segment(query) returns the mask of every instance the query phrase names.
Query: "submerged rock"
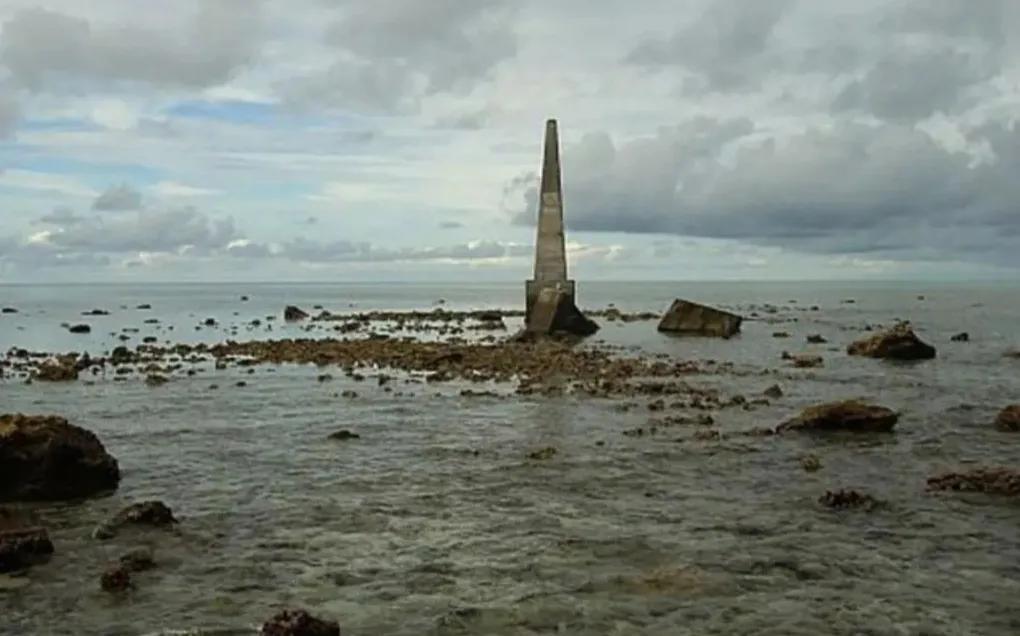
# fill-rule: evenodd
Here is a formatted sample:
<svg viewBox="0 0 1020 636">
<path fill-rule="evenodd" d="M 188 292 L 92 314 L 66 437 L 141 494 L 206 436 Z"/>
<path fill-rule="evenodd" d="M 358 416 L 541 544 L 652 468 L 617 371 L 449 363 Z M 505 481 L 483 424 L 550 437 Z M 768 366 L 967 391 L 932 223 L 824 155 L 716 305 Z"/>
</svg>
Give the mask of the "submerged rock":
<svg viewBox="0 0 1020 636">
<path fill-rule="evenodd" d="M 73 334 L 87 334 L 91 333 L 91 327 L 86 324 L 76 324 L 68 327 L 68 331 Z"/>
<path fill-rule="evenodd" d="M 308 314 L 296 306 L 287 306 L 284 311 L 284 319 L 289 322 L 300 321 L 309 318 L 309 314 Z"/>
<path fill-rule="evenodd" d="M 1020 496 L 1020 471 L 1010 468 L 1000 467 L 998 468 L 978 468 L 963 472 L 954 472 L 946 473 L 932 477 L 927 480 L 928 490 L 939 491 L 949 490 L 1011 496 Z"/>
<path fill-rule="evenodd" d="M 822 356 L 811 354 L 796 354 L 789 357 L 794 367 L 799 368 L 818 368 L 824 366 L 824 360 Z"/>
<path fill-rule="evenodd" d="M 304 610 L 284 610 L 275 615 L 263 624 L 259 632 L 261 636 L 340 636 L 340 628 L 338 622 L 324 620 L 314 617 Z"/>
<path fill-rule="evenodd" d="M 131 587 L 131 579 L 129 571 L 122 566 L 118 565 L 110 568 L 103 572 L 100 578 L 100 585 L 103 590 L 109 592 L 120 592 L 125 591 Z"/>
<path fill-rule="evenodd" d="M 840 490 L 836 492 L 827 491 L 824 495 L 819 498 L 820 503 L 829 508 L 837 509 L 862 508 L 869 510 L 873 508 L 877 505 L 877 501 L 869 495 L 860 493 L 853 490 Z"/>
<path fill-rule="evenodd" d="M 892 430 L 898 419 L 898 414 L 890 409 L 853 400 L 829 403 L 809 407 L 803 410 L 800 415 L 777 426 L 777 432 L 798 431 L 810 431 L 888 432 Z"/>
<path fill-rule="evenodd" d="M 349 430 L 343 429 L 330 434 L 328 438 L 332 440 L 344 441 L 351 440 L 360 439 L 360 435 Z"/>
<path fill-rule="evenodd" d="M 807 342 L 813 344 L 823 344 L 828 342 L 827 339 L 820 335 L 816 334 L 813 334 L 806 337 Z"/>
<path fill-rule="evenodd" d="M 1002 431 L 1011 432 L 1016 432 L 1020 431 L 1020 404 L 1014 404 L 1006 407 L 997 415 L 995 423 L 997 428 Z"/>
<path fill-rule="evenodd" d="M 59 362 L 49 362 L 41 364 L 37 367 L 33 376 L 35 380 L 46 382 L 71 382 L 78 379 L 79 371 L 74 364 L 67 364 Z"/>
<path fill-rule="evenodd" d="M 121 556 L 118 561 L 121 568 L 131 572 L 139 572 L 155 568 L 156 566 L 153 553 L 149 548 L 137 548 L 126 553 Z"/>
<path fill-rule="evenodd" d="M 916 360 L 931 359 L 937 357 L 935 348 L 920 340 L 913 331 L 908 323 L 900 323 L 892 328 L 869 337 L 850 344 L 847 349 L 848 354 L 876 358 L 902 360 Z"/>
<path fill-rule="evenodd" d="M 658 331 L 668 333 L 728 338 L 738 333 L 743 319 L 739 315 L 677 298 L 663 316 L 658 326 Z"/>
<path fill-rule="evenodd" d="M 969 333 L 965 332 L 961 332 L 952 336 L 950 339 L 953 342 L 969 342 L 970 338 Z"/>
<path fill-rule="evenodd" d="M 48 416 L 0 415 L 0 501 L 60 500 L 80 498 L 115 489 L 119 483 L 120 475 L 117 461 L 109 454 L 95 435 L 89 431 L 70 424 L 62 417 Z"/>
<path fill-rule="evenodd" d="M 807 472 L 816 472 L 822 468 L 821 460 L 816 455 L 808 455 L 801 458 L 800 463 L 801 467 Z"/>
<path fill-rule="evenodd" d="M 93 532 L 93 538 L 104 540 L 113 538 L 124 525 L 147 526 L 161 528 L 171 528 L 179 523 L 168 506 L 161 501 L 151 500 L 136 503 L 124 508 L 111 519 L 99 525 Z"/>
<path fill-rule="evenodd" d="M 550 459 L 556 455 L 558 451 L 553 447 L 547 447 L 532 452 L 528 454 L 529 459 L 541 461 Z"/>
<path fill-rule="evenodd" d="M 48 536 L 46 529 L 36 525 L 29 520 L 23 518 L 11 511 L 0 508 L 0 573 L 4 573 L 21 570 L 36 564 L 46 561 L 54 551 L 53 545 Z"/>
<path fill-rule="evenodd" d="M 784 393 L 781 387 L 777 384 L 776 384 L 769 387 L 762 392 L 767 397 L 775 399 L 782 397 Z"/>
</svg>

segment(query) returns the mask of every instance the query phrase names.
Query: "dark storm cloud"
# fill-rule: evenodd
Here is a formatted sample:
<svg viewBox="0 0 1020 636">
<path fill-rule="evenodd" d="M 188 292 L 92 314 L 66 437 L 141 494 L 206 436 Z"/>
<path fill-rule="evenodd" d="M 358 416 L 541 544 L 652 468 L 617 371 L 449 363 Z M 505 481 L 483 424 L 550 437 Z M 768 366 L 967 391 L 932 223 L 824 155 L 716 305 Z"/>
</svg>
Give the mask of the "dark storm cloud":
<svg viewBox="0 0 1020 636">
<path fill-rule="evenodd" d="M 98 196 L 94 202 L 92 208 L 98 211 L 122 211 L 137 210 L 142 207 L 142 198 L 141 193 L 125 184 L 124 185 L 112 186 Z"/>
<path fill-rule="evenodd" d="M 952 249 L 979 260 L 1020 264 L 1014 250 L 997 237 L 1020 234 L 1019 189 L 1014 175 L 1020 170 L 1020 130 L 1016 124 L 998 124 L 973 132 L 975 139 L 987 143 L 996 155 L 994 160 L 976 164 L 969 154 L 950 151 L 918 128 L 892 123 L 866 125 L 845 120 L 780 139 L 742 136 L 740 124 L 700 121 L 697 125 L 662 130 L 657 136 L 615 145 L 605 135 L 591 135 L 564 150 L 564 160 L 570 168 L 565 195 L 568 225 L 575 230 L 670 234 L 729 239 L 827 253 L 913 254 L 928 248 Z M 514 218 L 517 222 L 534 223 L 534 203 Z M 703 144 L 687 144 L 693 127 L 703 131 Z M 533 203 L 536 183 L 532 180 L 528 190 L 517 192 Z M 729 160 L 721 159 L 729 142 Z"/>
<path fill-rule="evenodd" d="M 489 74 L 495 65 L 516 53 L 516 38 L 508 18 L 513 4 L 506 0 L 485 0 L 474 2 L 455 0 L 378 0 L 370 3 L 336 3 L 340 16 L 327 32 L 326 42 L 335 52 L 335 60 L 326 72 L 285 83 L 283 89 L 296 101 L 367 110 L 401 110 L 415 107 L 422 96 L 443 92 L 468 90 Z"/>
<path fill-rule="evenodd" d="M 130 81 L 191 87 L 212 86 L 226 81 L 241 67 L 253 59 L 257 50 L 260 27 L 258 0 L 204 0 L 184 33 L 127 25 L 109 26 L 91 23 L 88 19 L 40 8 L 21 10 L 3 24 L 0 34 L 0 63 L 6 66 L 16 81 L 33 89 L 68 87 L 67 80 Z"/>
</svg>

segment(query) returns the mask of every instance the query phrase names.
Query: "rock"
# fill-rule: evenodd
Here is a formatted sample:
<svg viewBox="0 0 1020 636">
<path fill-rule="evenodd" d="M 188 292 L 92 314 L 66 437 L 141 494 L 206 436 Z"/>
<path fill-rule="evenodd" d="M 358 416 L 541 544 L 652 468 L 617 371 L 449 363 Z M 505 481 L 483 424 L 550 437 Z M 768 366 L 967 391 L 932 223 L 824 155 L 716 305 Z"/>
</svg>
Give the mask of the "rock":
<svg viewBox="0 0 1020 636">
<path fill-rule="evenodd" d="M 1006 407 L 997 415 L 995 423 L 998 430 L 1009 432 L 1020 432 L 1020 404 L 1014 404 Z"/>
<path fill-rule="evenodd" d="M 816 472 L 821 469 L 822 465 L 820 459 L 816 456 L 812 455 L 808 455 L 801 458 L 800 461 L 801 467 L 807 472 Z"/>
<path fill-rule="evenodd" d="M 820 335 L 816 334 L 808 335 L 806 341 L 811 344 L 823 344 L 828 342 L 827 339 Z"/>
<path fill-rule="evenodd" d="M 984 493 L 989 494 L 1011 496 L 1020 496 L 1020 471 L 1003 467 L 998 468 L 977 468 L 963 473 L 950 472 L 927 479 L 928 490 L 941 491 L 947 490 Z"/>
<path fill-rule="evenodd" d="M 777 384 L 767 387 L 763 393 L 766 396 L 773 399 L 781 397 L 784 395 L 782 388 Z"/>
<path fill-rule="evenodd" d="M 140 304 L 135 308 L 138 310 L 151 310 L 152 308 L 151 304 Z"/>
<path fill-rule="evenodd" d="M 145 526 L 160 528 L 172 528 L 179 523 L 173 514 L 170 508 L 160 501 L 151 500 L 136 503 L 126 507 L 109 520 L 101 524 L 94 530 L 92 535 L 94 539 L 105 540 L 113 538 L 124 525 Z"/>
<path fill-rule="evenodd" d="M 867 494 L 863 494 L 853 490 L 841 490 L 837 492 L 826 491 L 824 495 L 819 498 L 820 503 L 829 508 L 837 509 L 858 508 L 862 508 L 869 510 L 875 507 L 877 503 L 875 499 Z"/>
<path fill-rule="evenodd" d="M 110 362 L 115 365 L 126 364 L 134 362 L 138 357 L 129 350 L 126 346 L 117 346 L 111 353 L 109 357 Z"/>
<path fill-rule="evenodd" d="M 73 334 L 87 334 L 91 333 L 91 327 L 86 324 L 77 324 L 69 327 L 68 331 Z"/>
<path fill-rule="evenodd" d="M 119 558 L 119 563 L 120 567 L 129 572 L 139 572 L 151 569 L 156 567 L 153 552 L 147 548 L 137 548 L 126 553 Z"/>
<path fill-rule="evenodd" d="M 952 336 L 950 339 L 953 342 L 969 342 L 970 338 L 968 332 L 962 332 Z"/>
<path fill-rule="evenodd" d="M 153 374 L 147 375 L 146 381 L 146 385 L 152 387 L 156 387 L 161 386 L 165 384 L 169 381 L 165 376 L 158 374 Z"/>
<path fill-rule="evenodd" d="M 335 432 L 329 435 L 329 439 L 341 441 L 351 440 L 356 439 L 360 439 L 360 435 L 348 430 L 344 429 Z"/>
<path fill-rule="evenodd" d="M 526 325 L 526 333 L 533 335 L 543 335 L 566 334 L 578 336 L 589 336 L 597 332 L 599 328 L 597 324 L 585 316 L 576 306 L 571 296 L 567 292 L 553 288 L 544 288 L 539 293 L 535 301 Z"/>
<path fill-rule="evenodd" d="M 79 372 L 77 368 L 72 364 L 65 364 L 57 362 L 50 362 L 38 365 L 33 376 L 35 380 L 46 382 L 69 382 L 77 380 Z"/>
<path fill-rule="evenodd" d="M 119 483 L 120 475 L 117 461 L 107 453 L 100 441 L 91 432 L 68 423 L 66 419 L 54 416 L 0 415 L 0 501 L 60 500 L 80 498 L 115 489 Z"/>
<path fill-rule="evenodd" d="M 275 615 L 263 624 L 260 630 L 260 636 L 340 636 L 340 628 L 337 622 L 324 620 L 311 616 L 306 610 L 284 610 Z"/>
<path fill-rule="evenodd" d="M 0 312 L 0 313 L 5 314 L 15 314 L 19 313 L 18 309 L 11 307 L 4 307 Z"/>
<path fill-rule="evenodd" d="M 821 356 L 810 354 L 797 354 L 790 357 L 794 367 L 801 368 L 816 368 L 824 366 L 824 361 Z"/>
<path fill-rule="evenodd" d="M 249 300 L 249 296 L 245 295 L 243 295 L 240 297 L 240 301 L 242 302 L 246 302 Z"/>
<path fill-rule="evenodd" d="M 284 319 L 289 322 L 300 321 L 307 319 L 310 315 L 305 312 L 296 306 L 287 306 L 284 311 Z"/>
<path fill-rule="evenodd" d="M 847 349 L 848 354 L 875 358 L 901 360 L 916 360 L 931 359 L 936 356 L 935 348 L 925 343 L 919 339 L 910 327 L 909 323 L 901 323 L 892 328 L 865 339 L 859 340 L 849 345 Z"/>
<path fill-rule="evenodd" d="M 899 418 L 897 413 L 885 407 L 866 404 L 854 400 L 811 406 L 803 410 L 800 415 L 777 426 L 777 432 L 798 431 L 809 431 L 890 432 Z"/>
<path fill-rule="evenodd" d="M 681 299 L 676 299 L 663 316 L 658 326 L 658 331 L 668 333 L 729 338 L 738 333 L 743 319 L 738 315 Z"/>
<path fill-rule="evenodd" d="M 55 550 L 45 528 L 40 527 L 8 510 L 0 508 L 0 573 L 4 573 L 22 570 L 36 564 L 46 561 Z"/>
<path fill-rule="evenodd" d="M 528 454 L 529 459 L 542 461 L 550 459 L 556 455 L 558 451 L 553 447 L 547 447 L 532 452 Z"/>
<path fill-rule="evenodd" d="M 109 311 L 101 309 L 93 309 L 82 313 L 82 315 L 87 316 L 107 316 L 111 313 Z"/>
<path fill-rule="evenodd" d="M 118 565 L 110 568 L 103 572 L 100 578 L 100 585 L 103 590 L 109 592 L 122 592 L 128 590 L 131 586 L 131 579 L 129 571 L 122 566 Z"/>
<path fill-rule="evenodd" d="M 772 334 L 773 339 L 774 338 L 789 338 L 791 335 L 787 332 L 783 331 L 777 331 Z"/>
</svg>

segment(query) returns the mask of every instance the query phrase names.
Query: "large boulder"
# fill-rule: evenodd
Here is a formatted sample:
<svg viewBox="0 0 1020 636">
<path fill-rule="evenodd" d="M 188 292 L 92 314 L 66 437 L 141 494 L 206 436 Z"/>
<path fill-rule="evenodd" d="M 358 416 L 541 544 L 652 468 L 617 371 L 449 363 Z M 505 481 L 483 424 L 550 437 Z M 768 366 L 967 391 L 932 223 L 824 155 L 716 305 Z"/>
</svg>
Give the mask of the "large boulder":
<svg viewBox="0 0 1020 636">
<path fill-rule="evenodd" d="M 541 290 L 536 299 L 527 321 L 526 332 L 533 335 L 544 335 L 565 334 L 579 336 L 588 336 L 597 332 L 599 328 L 597 324 L 588 318 L 577 308 L 571 295 L 565 291 L 552 288 L 546 288 Z"/>
<path fill-rule="evenodd" d="M 115 489 L 119 483 L 120 475 L 117 461 L 108 453 L 95 435 L 89 431 L 70 424 L 62 417 L 48 416 L 0 415 L 0 501 L 59 500 L 80 498 Z"/>
<path fill-rule="evenodd" d="M 913 331 L 908 323 L 900 323 L 892 328 L 852 343 L 847 348 L 848 354 L 875 358 L 901 360 L 915 360 L 932 359 L 937 355 L 934 347 L 920 340 Z"/>
<path fill-rule="evenodd" d="M 301 321 L 309 318 L 309 314 L 296 306 L 287 306 L 284 311 L 284 320 L 290 322 Z"/>
<path fill-rule="evenodd" d="M 822 404 L 809 407 L 803 410 L 800 415 L 777 426 L 777 432 L 798 431 L 812 432 L 817 431 L 882 432 L 890 432 L 898 420 L 898 414 L 890 409 L 853 400 Z"/>
<path fill-rule="evenodd" d="M 1014 404 L 1006 407 L 997 415 L 996 422 L 996 426 L 1000 431 L 1015 432 L 1020 432 L 1020 404 Z"/>
<path fill-rule="evenodd" d="M 730 338 L 738 333 L 743 319 L 738 315 L 728 312 L 685 300 L 677 299 L 672 304 L 662 318 L 658 326 L 660 332 L 690 335 Z"/>
<path fill-rule="evenodd" d="M 338 622 L 319 619 L 310 615 L 306 610 L 285 610 L 278 613 L 264 623 L 260 630 L 260 636 L 340 636 L 340 628 Z"/>
</svg>

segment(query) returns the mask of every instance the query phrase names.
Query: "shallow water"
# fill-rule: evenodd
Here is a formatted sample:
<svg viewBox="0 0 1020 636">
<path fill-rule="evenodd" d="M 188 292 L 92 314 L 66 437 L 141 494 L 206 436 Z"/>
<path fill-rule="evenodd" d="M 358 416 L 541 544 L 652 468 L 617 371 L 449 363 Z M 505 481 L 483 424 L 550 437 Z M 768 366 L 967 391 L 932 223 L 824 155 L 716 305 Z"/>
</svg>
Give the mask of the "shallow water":
<svg viewBox="0 0 1020 636">
<path fill-rule="evenodd" d="M 137 379 L 56 385 L 0 380 L 0 412 L 55 413 L 96 432 L 122 465 L 122 485 L 113 497 L 38 508 L 57 549 L 52 560 L 23 577 L 0 577 L 0 631 L 14 634 L 140 634 L 194 628 L 246 634 L 280 606 L 301 606 L 339 620 L 345 634 L 1020 634 L 1020 503 L 995 498 L 925 493 L 926 476 L 970 464 L 1016 464 L 1020 437 L 995 431 L 990 422 L 1003 404 L 1020 401 L 1019 362 L 1001 355 L 1020 342 L 1020 287 L 1000 286 L 589 283 L 579 286 L 583 306 L 661 311 L 677 295 L 761 315 L 731 341 L 666 338 L 651 323 L 605 324 L 596 338 L 644 353 L 735 362 L 733 373 L 693 376 L 689 382 L 751 397 L 778 382 L 786 396 L 749 412 L 731 407 L 712 414 L 724 432 L 776 424 L 808 403 L 861 396 L 904 412 L 894 435 L 692 441 L 690 426 L 638 439 L 621 433 L 649 421 L 645 404 L 624 414 L 611 399 L 516 397 L 509 386 L 496 387 L 506 398 L 461 397 L 459 383 L 419 385 L 395 381 L 396 398 L 371 380 L 316 383 L 317 368 L 290 366 L 208 371 L 152 389 Z M 0 347 L 101 352 L 121 343 L 112 335 L 132 326 L 131 347 L 147 334 L 176 342 L 297 336 L 301 327 L 246 328 L 251 319 L 279 313 L 285 304 L 355 310 L 428 308 L 441 296 L 449 308 L 513 307 L 520 302 L 521 286 L 198 286 L 0 287 L 0 306 L 16 306 L 20 314 L 0 316 Z M 937 360 L 905 366 L 847 357 L 842 349 L 868 324 L 887 323 L 907 317 L 940 352 Z M 166 500 L 182 521 L 179 534 L 128 531 L 105 543 L 89 538 L 94 526 L 134 500 Z M 136 588 L 123 598 L 100 592 L 97 578 L 106 563 L 138 544 L 153 546 L 159 568 L 135 576 Z M 885 503 L 874 511 L 831 512 L 815 502 L 819 494 L 842 487 L 860 489 Z M 794 370 L 778 360 L 782 350 L 819 352 L 826 360 L 822 369 Z M 808 452 L 821 458 L 823 470 L 806 474 L 798 462 Z M 358 432 L 362 439 L 336 443 L 325 436 L 342 427 Z M 60 322 L 92 324 L 90 336 L 68 335 Z M 559 452 L 549 461 L 530 460 L 527 453 L 551 445 Z M 958 331 L 970 331 L 972 343 L 949 343 Z M 806 345 L 810 333 L 826 335 L 828 345 Z M 110 317 L 81 317 L 80 311 L 110 309 Z M 208 316 L 222 326 L 194 330 Z M 348 388 L 360 393 L 354 400 L 338 396 Z"/>
</svg>

